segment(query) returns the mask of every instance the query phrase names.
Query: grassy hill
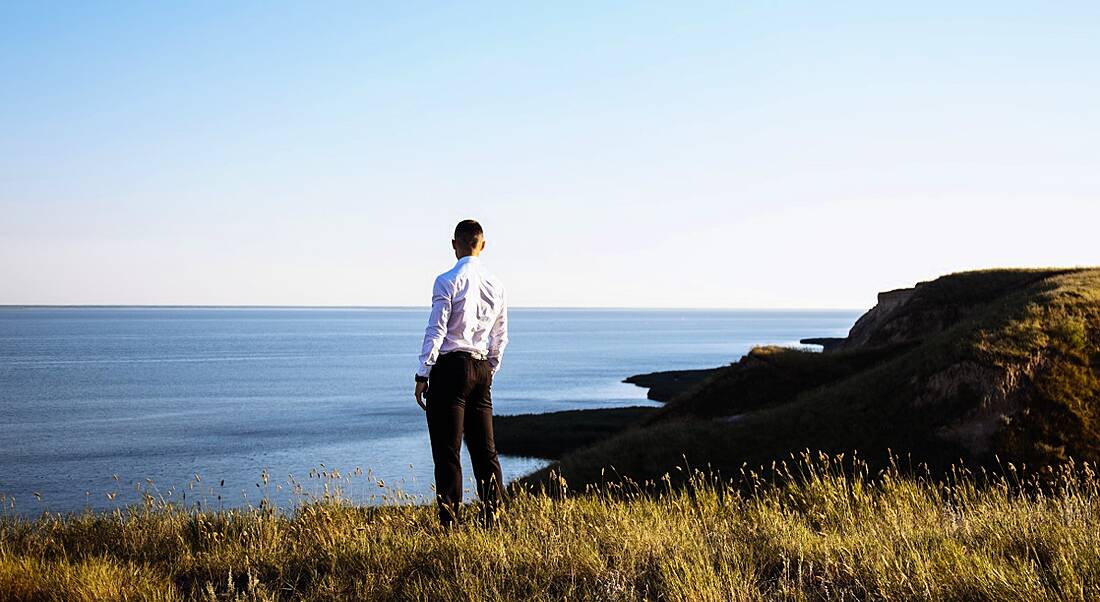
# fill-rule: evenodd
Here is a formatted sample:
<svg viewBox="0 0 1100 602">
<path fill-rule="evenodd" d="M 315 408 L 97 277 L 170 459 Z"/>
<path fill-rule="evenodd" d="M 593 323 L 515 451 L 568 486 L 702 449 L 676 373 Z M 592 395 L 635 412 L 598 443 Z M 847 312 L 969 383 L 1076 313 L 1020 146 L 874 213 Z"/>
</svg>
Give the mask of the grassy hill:
<svg viewBox="0 0 1100 602">
<path fill-rule="evenodd" d="M 614 474 L 641 482 L 678 474 L 677 465 L 708 466 L 725 474 L 737 474 L 743 465 L 765 465 L 804 449 L 836 453 L 857 451 L 874 465 L 884 462 L 889 452 L 940 469 L 958 461 L 986 466 L 1009 460 L 1037 467 L 1074 458 L 1096 463 L 1100 453 L 1100 269 L 1067 270 L 996 270 L 952 274 L 905 291 L 888 292 L 833 352 L 817 353 L 794 349 L 757 348 L 736 364 L 719 370 L 645 419 L 644 426 L 564 455 L 559 462 L 527 479 L 528 485 L 549 482 L 552 473 L 576 487 L 607 480 L 605 467 L 614 466 Z"/>
</svg>

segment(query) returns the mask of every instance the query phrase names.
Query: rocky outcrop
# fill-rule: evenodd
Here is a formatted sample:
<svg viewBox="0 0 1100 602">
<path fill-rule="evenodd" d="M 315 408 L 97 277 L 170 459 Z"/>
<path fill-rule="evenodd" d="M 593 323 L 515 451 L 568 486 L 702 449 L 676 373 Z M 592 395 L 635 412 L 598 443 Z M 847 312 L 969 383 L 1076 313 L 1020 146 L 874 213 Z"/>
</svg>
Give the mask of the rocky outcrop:
<svg viewBox="0 0 1100 602">
<path fill-rule="evenodd" d="M 1007 365 L 993 365 L 970 361 L 953 364 L 918 383 L 921 388 L 913 403 L 916 408 L 931 409 L 944 400 L 962 400 L 970 402 L 970 409 L 934 431 L 937 437 L 961 447 L 974 457 L 987 456 L 995 452 L 994 437 L 999 428 L 1011 423 L 1017 414 L 1025 410 L 1027 386 L 1041 365 L 1043 355 L 1038 354 Z"/>
<path fill-rule="evenodd" d="M 878 293 L 877 303 L 873 308 L 858 319 L 851 329 L 847 338 L 833 346 L 831 350 L 838 350 L 859 348 L 867 345 L 874 339 L 899 339 L 912 338 L 912 334 L 904 331 L 896 332 L 888 336 L 880 336 L 888 329 L 888 325 L 896 318 L 900 311 L 913 297 L 917 291 L 916 287 Z M 898 342 L 889 340 L 881 342 Z"/>
<path fill-rule="evenodd" d="M 677 370 L 634 375 L 624 379 L 624 383 L 634 384 L 640 387 L 648 388 L 647 397 L 652 400 L 665 402 L 703 382 L 721 370 L 721 368 L 713 369 Z"/>
<path fill-rule="evenodd" d="M 839 337 L 815 337 L 811 338 L 805 338 L 798 341 L 803 345 L 814 345 L 821 346 L 825 352 L 832 351 L 837 349 L 844 344 L 847 338 Z"/>
</svg>

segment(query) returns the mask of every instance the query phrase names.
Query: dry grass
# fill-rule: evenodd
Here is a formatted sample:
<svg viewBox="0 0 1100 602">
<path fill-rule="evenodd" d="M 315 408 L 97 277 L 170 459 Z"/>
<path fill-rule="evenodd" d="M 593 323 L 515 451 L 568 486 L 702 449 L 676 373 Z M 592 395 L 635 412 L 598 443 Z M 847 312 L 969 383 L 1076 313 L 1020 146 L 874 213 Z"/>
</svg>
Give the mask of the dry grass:
<svg viewBox="0 0 1100 602">
<path fill-rule="evenodd" d="M 463 600 L 659 599 L 680 600 L 1092 600 L 1100 597 L 1100 482 L 1088 467 L 1069 464 L 1019 484 L 1010 466 L 1002 479 L 956 471 L 945 480 L 909 475 L 893 468 L 871 475 L 865 464 L 838 457 L 806 456 L 774 471 L 743 473 L 734 485 L 694 471 L 683 488 L 669 489 L 673 477 L 641 487 L 616 485 L 573 496 L 518 492 L 495 530 L 469 525 L 449 534 L 440 531 L 428 506 L 357 507 L 333 497 L 307 502 L 286 516 L 268 507 L 214 512 L 189 511 L 155 502 L 116 513 L 0 519 L 0 600 L 284 600 L 355 600 L 360 599 Z"/>
</svg>

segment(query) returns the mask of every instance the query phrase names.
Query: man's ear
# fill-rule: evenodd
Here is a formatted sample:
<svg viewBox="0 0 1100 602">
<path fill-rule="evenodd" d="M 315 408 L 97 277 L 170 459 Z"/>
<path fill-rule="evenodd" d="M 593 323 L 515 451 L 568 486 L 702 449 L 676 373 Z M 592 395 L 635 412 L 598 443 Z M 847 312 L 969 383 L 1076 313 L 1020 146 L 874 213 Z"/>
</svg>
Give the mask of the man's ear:
<svg viewBox="0 0 1100 602">
<path fill-rule="evenodd" d="M 456 250 L 458 249 L 458 245 L 457 240 L 452 239 L 452 247 L 455 251 Z"/>
<path fill-rule="evenodd" d="M 479 252 L 485 251 L 484 250 L 486 245 L 486 241 L 487 240 L 483 239 L 480 241 L 480 245 Z"/>
</svg>

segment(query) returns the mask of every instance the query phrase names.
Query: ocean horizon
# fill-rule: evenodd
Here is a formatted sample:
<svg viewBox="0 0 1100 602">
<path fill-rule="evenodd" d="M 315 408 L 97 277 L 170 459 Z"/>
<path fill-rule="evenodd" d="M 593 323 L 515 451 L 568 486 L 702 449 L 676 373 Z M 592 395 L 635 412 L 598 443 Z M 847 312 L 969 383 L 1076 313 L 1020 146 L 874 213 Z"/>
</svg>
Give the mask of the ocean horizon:
<svg viewBox="0 0 1100 602">
<path fill-rule="evenodd" d="M 27 514 L 112 509 L 151 495 L 189 506 L 226 507 L 258 504 L 262 498 L 284 507 L 303 495 L 321 495 L 327 480 L 353 502 L 369 504 L 385 500 L 422 501 L 431 497 L 432 467 L 424 416 L 412 397 L 412 378 L 428 309 L 424 307 L 264 306 L 18 306 L 0 306 L 0 488 L 8 512 Z M 792 345 L 807 337 L 844 336 L 860 310 L 653 308 L 516 308 L 510 310 L 512 340 L 493 388 L 495 412 L 501 415 L 650 404 L 645 389 L 621 382 L 630 375 L 655 371 L 713 367 L 732 363 L 756 344 Z M 546 465 L 546 460 L 501 456 L 505 478 L 510 480 Z M 472 475 L 464 452 L 465 477 Z"/>
</svg>

